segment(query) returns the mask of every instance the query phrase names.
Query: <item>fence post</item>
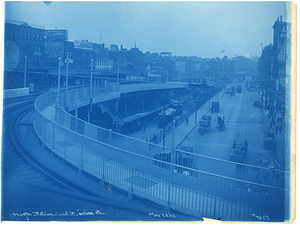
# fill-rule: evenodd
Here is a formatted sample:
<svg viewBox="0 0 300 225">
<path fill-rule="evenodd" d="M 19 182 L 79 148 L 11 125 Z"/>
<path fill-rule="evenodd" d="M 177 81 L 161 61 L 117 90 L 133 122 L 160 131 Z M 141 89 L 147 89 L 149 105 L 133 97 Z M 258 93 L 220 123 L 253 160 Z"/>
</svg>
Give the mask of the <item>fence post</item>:
<svg viewBox="0 0 300 225">
<path fill-rule="evenodd" d="M 112 129 L 109 129 L 109 138 L 108 143 L 111 147 L 112 137 Z M 110 150 L 109 157 L 111 161 L 112 158 L 111 153 L 112 151 L 110 147 L 110 149 L 109 152 Z"/>
<path fill-rule="evenodd" d="M 175 168 L 173 168 L 173 164 L 175 164 L 175 148 L 174 150 L 175 144 L 175 130 L 173 125 L 172 134 L 172 138 L 171 149 L 170 168 L 170 177 L 169 181 L 168 198 L 168 205 L 172 204 L 171 203 L 171 189 L 173 181 L 173 175 Z"/>
<path fill-rule="evenodd" d="M 216 218 L 216 197 L 217 196 L 213 195 L 215 200 L 214 203 L 214 211 L 213 218 Z"/>
<path fill-rule="evenodd" d="M 78 132 L 78 107 L 76 102 L 75 115 L 75 132 Z"/>
<path fill-rule="evenodd" d="M 102 157 L 103 161 L 103 172 L 102 177 L 104 182 L 105 176 L 105 160 L 104 156 Z"/>
<path fill-rule="evenodd" d="M 130 190 L 128 193 L 128 199 L 132 199 L 133 197 L 133 182 L 134 172 L 134 168 L 132 165 L 132 170 L 130 171 L 132 175 L 131 177 L 132 179 Z M 134 156 L 132 153 L 131 155 L 131 164 L 134 165 L 133 160 L 134 162 L 133 158 Z"/>
</svg>

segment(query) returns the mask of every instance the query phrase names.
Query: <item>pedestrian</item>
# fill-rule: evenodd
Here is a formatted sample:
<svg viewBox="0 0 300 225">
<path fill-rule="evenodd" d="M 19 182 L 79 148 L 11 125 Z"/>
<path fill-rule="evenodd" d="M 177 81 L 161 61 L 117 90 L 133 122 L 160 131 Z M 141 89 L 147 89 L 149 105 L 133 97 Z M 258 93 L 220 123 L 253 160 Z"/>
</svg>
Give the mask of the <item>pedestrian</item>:
<svg viewBox="0 0 300 225">
<path fill-rule="evenodd" d="M 187 126 L 189 122 L 189 118 L 187 118 L 186 120 L 186 124 Z"/>
</svg>

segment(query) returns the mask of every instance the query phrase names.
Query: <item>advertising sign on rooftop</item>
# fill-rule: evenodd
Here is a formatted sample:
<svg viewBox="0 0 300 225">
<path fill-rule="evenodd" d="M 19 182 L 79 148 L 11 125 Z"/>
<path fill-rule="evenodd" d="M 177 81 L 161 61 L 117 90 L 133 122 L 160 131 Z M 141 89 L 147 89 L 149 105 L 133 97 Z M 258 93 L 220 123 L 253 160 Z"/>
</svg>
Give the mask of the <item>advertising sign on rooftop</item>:
<svg viewBox="0 0 300 225">
<path fill-rule="evenodd" d="M 66 30 L 47 30 L 46 32 L 46 36 L 48 41 L 64 41 L 68 40 L 68 31 Z"/>
<path fill-rule="evenodd" d="M 74 44 L 74 48 L 89 50 L 93 50 L 93 43 L 86 41 L 82 40 L 82 41 L 75 40 Z"/>
</svg>

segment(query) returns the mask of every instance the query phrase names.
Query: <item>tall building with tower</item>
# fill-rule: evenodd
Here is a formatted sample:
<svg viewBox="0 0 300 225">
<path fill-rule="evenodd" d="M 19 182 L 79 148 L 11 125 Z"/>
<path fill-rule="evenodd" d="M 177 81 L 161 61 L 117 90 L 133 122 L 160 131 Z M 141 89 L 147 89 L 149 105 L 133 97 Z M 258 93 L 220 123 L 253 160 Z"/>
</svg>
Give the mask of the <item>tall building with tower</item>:
<svg viewBox="0 0 300 225">
<path fill-rule="evenodd" d="M 285 22 L 282 21 L 282 16 L 279 16 L 273 26 L 274 33 L 273 36 L 273 58 L 272 62 L 273 66 L 272 71 L 272 76 L 275 80 L 275 84 L 276 90 L 285 91 L 287 83 L 290 86 L 289 80 L 290 82 L 289 75 L 290 71 L 291 55 L 291 23 Z"/>
</svg>

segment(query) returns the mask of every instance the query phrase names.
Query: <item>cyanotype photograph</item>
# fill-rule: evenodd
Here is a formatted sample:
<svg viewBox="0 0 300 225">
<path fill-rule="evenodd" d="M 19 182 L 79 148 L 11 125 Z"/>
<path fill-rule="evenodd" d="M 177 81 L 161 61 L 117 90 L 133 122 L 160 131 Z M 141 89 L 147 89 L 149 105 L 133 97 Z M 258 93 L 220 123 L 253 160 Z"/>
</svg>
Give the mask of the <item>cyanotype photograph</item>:
<svg viewBox="0 0 300 225">
<path fill-rule="evenodd" d="M 1 222 L 33 221 L 102 222 L 203 222 L 207 219 L 221 222 L 293 222 L 295 217 L 296 69 L 296 5 L 292 2 L 280 1 L 36 1 L 4 1 L 3 6 L 4 15 L 3 24 L 2 110 L 1 177 Z"/>
</svg>

